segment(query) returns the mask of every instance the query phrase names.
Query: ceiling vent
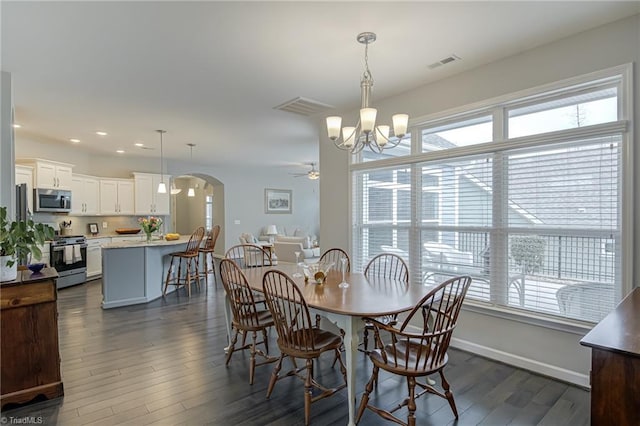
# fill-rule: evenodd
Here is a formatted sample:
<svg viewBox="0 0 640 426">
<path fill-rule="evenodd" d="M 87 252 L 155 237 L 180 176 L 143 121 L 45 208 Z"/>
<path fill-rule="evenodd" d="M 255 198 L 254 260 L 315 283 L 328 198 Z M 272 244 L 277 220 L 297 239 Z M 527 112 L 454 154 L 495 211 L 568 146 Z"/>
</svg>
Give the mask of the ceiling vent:
<svg viewBox="0 0 640 426">
<path fill-rule="evenodd" d="M 274 107 L 274 109 L 293 113 L 308 116 L 330 109 L 334 108 L 333 106 L 309 99 L 301 97 L 297 97 L 284 103 Z"/>
<path fill-rule="evenodd" d="M 451 63 L 455 61 L 461 60 L 461 58 L 454 54 L 452 54 L 452 55 L 441 60 L 437 62 L 431 64 L 427 67 L 431 70 L 447 64 Z"/>
</svg>

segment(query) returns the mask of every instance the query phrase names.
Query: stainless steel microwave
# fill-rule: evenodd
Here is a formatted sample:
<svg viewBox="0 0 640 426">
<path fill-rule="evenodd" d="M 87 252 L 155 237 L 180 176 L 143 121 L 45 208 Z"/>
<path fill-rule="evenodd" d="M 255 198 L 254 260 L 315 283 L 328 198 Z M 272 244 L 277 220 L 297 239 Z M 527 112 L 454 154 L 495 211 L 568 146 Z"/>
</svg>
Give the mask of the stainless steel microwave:
<svg viewBox="0 0 640 426">
<path fill-rule="evenodd" d="M 34 212 L 71 212 L 71 191 L 50 189 L 42 189 L 36 188 L 34 191 Z"/>
</svg>

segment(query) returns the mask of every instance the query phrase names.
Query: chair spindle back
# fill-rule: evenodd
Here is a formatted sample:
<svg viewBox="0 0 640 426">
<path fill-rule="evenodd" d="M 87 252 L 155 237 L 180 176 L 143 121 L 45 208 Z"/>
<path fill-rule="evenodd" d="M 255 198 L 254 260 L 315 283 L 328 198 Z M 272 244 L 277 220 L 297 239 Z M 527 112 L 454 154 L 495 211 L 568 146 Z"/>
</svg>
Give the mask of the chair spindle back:
<svg viewBox="0 0 640 426">
<path fill-rule="evenodd" d="M 315 350 L 313 329 L 314 325 L 311 320 L 308 306 L 301 292 L 289 276 L 280 271 L 271 270 L 266 272 L 263 278 L 263 285 L 264 295 L 275 324 L 278 336 L 278 344 L 281 350 L 290 352 Z"/>
</svg>

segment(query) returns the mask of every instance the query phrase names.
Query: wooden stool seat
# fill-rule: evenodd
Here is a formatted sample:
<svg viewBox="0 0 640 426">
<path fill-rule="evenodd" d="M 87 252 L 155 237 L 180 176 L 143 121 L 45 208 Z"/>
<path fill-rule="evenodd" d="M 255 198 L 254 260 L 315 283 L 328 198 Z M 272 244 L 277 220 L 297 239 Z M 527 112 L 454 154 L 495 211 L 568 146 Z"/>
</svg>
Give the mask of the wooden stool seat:
<svg viewBox="0 0 640 426">
<path fill-rule="evenodd" d="M 190 238 L 185 251 L 170 253 L 171 261 L 168 269 L 163 292 L 163 297 L 165 296 L 169 285 L 173 285 L 177 287 L 186 286 L 189 298 L 191 295 L 191 283 L 193 279 L 199 287 L 199 248 L 204 236 L 204 227 L 199 227 L 194 232 Z M 177 273 L 172 279 L 172 273 L 174 266 L 174 261 L 178 258 Z M 186 270 L 183 277 L 182 271 L 183 263 L 185 264 Z"/>
<path fill-rule="evenodd" d="M 208 274 L 213 274 L 215 284 L 217 288 L 217 279 L 215 271 L 215 261 L 214 259 L 215 245 L 220 232 L 220 225 L 214 225 L 207 235 L 204 246 L 198 249 L 198 254 L 203 254 L 203 267 L 199 275 L 204 275 L 206 288 L 208 288 Z M 211 265 L 211 270 L 208 266 Z"/>
</svg>

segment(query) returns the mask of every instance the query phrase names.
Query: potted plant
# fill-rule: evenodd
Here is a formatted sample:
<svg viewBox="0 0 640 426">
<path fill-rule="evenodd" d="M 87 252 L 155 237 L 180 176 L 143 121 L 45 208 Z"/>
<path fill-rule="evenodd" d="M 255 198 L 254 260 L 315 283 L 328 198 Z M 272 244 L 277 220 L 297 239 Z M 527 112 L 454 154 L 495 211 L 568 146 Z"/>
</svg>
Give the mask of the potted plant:
<svg viewBox="0 0 640 426">
<path fill-rule="evenodd" d="M 39 258 L 42 254 L 40 247 L 48 240 L 53 239 L 54 235 L 54 229 L 47 225 L 34 223 L 31 219 L 24 221 L 9 221 L 7 217 L 7 207 L 0 207 L 0 281 L 8 281 L 15 280 L 17 276 L 17 262 L 25 262 L 29 254 Z"/>
</svg>

